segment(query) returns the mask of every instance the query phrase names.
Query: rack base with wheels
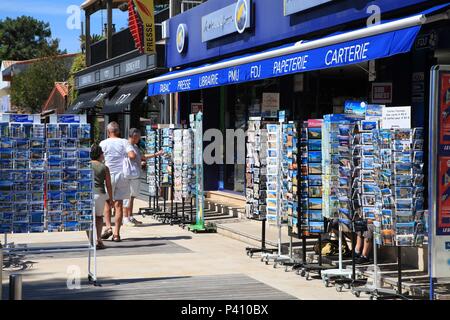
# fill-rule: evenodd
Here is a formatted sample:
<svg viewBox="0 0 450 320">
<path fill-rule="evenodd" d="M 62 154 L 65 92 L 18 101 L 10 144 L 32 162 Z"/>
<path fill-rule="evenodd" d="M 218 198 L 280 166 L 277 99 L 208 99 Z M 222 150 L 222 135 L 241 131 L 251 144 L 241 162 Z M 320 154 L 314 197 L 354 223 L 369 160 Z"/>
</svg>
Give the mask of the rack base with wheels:
<svg viewBox="0 0 450 320">
<path fill-rule="evenodd" d="M 322 259 L 322 254 L 319 250 L 318 263 L 308 263 L 306 257 L 306 239 L 304 236 L 303 245 L 303 264 L 296 266 L 296 273 L 302 277 L 306 277 L 306 280 L 310 280 L 310 273 L 316 274 L 320 277 L 322 276 L 322 272 L 335 268 L 335 266 L 330 264 L 323 264 Z M 320 234 L 318 237 L 319 248 L 321 248 L 322 240 Z"/>
<path fill-rule="evenodd" d="M 252 247 L 246 247 L 246 253 L 251 259 L 255 253 L 257 253 L 266 254 L 266 253 L 270 254 L 274 253 L 277 249 L 270 249 L 266 248 L 266 242 L 265 244 L 266 238 L 266 218 L 262 218 L 260 219 L 256 220 L 261 222 L 262 229 L 261 234 L 261 246 L 260 248 Z"/>
</svg>

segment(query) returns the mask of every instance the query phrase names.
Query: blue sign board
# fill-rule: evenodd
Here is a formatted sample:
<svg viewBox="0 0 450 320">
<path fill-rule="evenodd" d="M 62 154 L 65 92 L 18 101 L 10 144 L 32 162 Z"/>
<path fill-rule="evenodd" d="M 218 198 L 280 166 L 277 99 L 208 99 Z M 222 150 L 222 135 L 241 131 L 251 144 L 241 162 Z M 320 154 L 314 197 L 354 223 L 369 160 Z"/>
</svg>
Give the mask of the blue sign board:
<svg viewBox="0 0 450 320">
<path fill-rule="evenodd" d="M 332 1 L 337 1 L 335 0 L 284 0 L 284 15 L 291 15 L 295 13 L 307 10 L 321 5 L 325 3 L 328 3 Z"/>
<path fill-rule="evenodd" d="M 251 0 L 240 0 L 234 4 L 230 5 L 206 15 L 201 18 L 202 30 L 202 42 L 208 41 L 225 36 L 226 35 L 239 32 L 242 33 L 246 28 L 250 27 L 251 19 Z"/>
<path fill-rule="evenodd" d="M 361 27 L 366 26 L 366 21 L 372 13 L 367 11 L 369 6 L 376 5 L 380 7 L 382 16 L 404 8 L 413 8 L 420 4 L 426 4 L 429 0 L 360 0 L 356 6 L 354 0 L 341 0 L 331 1 L 288 16 L 284 16 L 284 0 L 251 0 L 251 28 L 247 28 L 243 33 L 234 32 L 205 42 L 207 36 L 203 31 L 202 18 L 220 10 L 227 6 L 236 6 L 237 0 L 210 0 L 204 3 L 170 19 L 169 24 L 169 31 L 166 49 L 166 59 L 167 67 L 185 66 L 192 63 L 214 59 L 221 56 L 244 51 L 249 49 L 263 46 L 288 39 L 295 41 L 311 33 L 336 27 L 337 23 L 344 25 L 350 22 L 359 21 Z M 185 24 L 188 32 L 187 39 L 189 45 L 184 52 L 178 52 L 176 43 L 177 32 L 179 24 Z M 310 1 L 303 0 L 298 2 L 306 3 Z M 318 0 L 314 3 L 324 2 Z"/>
<path fill-rule="evenodd" d="M 154 83 L 149 83 L 149 96 L 155 95 L 203 89 L 219 86 L 259 80 L 291 74 L 322 69 L 344 66 L 387 57 L 402 53 L 409 52 L 420 29 L 420 25 L 400 30 L 324 47 L 258 61 L 216 70 Z"/>
</svg>

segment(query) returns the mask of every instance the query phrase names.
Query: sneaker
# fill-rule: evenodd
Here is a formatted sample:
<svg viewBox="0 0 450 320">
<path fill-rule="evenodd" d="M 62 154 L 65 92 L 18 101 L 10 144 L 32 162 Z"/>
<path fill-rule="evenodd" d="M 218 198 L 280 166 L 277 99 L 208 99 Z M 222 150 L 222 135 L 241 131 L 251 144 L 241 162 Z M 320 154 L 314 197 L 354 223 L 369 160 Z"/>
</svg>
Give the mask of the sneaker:
<svg viewBox="0 0 450 320">
<path fill-rule="evenodd" d="M 370 261 L 367 257 L 363 256 L 360 256 L 359 258 L 355 260 L 355 263 L 358 264 L 365 264 L 370 263 Z"/>
<path fill-rule="evenodd" d="M 137 225 L 130 219 L 124 219 L 123 224 L 123 226 L 130 227 L 134 227 Z"/>
<path fill-rule="evenodd" d="M 131 218 L 130 216 L 130 221 L 136 225 L 139 225 L 144 224 L 142 222 L 137 220 L 132 216 Z"/>
</svg>

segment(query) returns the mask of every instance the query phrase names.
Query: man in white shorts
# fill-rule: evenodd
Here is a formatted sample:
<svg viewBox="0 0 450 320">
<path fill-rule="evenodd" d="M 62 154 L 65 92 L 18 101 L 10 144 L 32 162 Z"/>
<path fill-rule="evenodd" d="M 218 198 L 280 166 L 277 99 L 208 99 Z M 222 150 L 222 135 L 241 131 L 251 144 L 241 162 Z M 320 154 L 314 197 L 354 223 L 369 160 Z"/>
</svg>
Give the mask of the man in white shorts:
<svg viewBox="0 0 450 320">
<path fill-rule="evenodd" d="M 132 145 L 125 139 L 120 138 L 120 130 L 119 125 L 115 122 L 108 123 L 107 130 L 108 138 L 99 144 L 103 151 L 106 165 L 110 170 L 115 216 L 115 229 L 113 234 L 111 223 L 111 208 L 107 202 L 105 208 L 105 216 L 106 230 L 102 235 L 102 239 L 105 240 L 113 236 L 113 241 L 120 242 L 120 229 L 123 217 L 123 200 L 130 198 L 130 187 L 129 180 L 125 178 L 123 170 L 124 161 L 127 156 L 131 160 L 136 159 L 136 153 Z"/>
<path fill-rule="evenodd" d="M 130 198 L 124 201 L 124 226 L 136 226 L 143 223 L 135 219 L 132 214 L 133 208 L 134 199 L 139 195 L 140 191 L 140 177 L 142 173 L 141 169 L 143 164 L 145 160 L 162 155 L 164 151 L 159 151 L 154 154 L 149 154 L 141 155 L 138 145 L 141 138 L 141 134 L 140 130 L 132 127 L 129 131 L 129 137 L 128 142 L 132 145 L 137 156 L 132 162 L 131 160 L 131 165 L 134 166 L 134 171 L 139 173 L 139 177 L 133 179 L 129 179 L 130 185 Z"/>
</svg>

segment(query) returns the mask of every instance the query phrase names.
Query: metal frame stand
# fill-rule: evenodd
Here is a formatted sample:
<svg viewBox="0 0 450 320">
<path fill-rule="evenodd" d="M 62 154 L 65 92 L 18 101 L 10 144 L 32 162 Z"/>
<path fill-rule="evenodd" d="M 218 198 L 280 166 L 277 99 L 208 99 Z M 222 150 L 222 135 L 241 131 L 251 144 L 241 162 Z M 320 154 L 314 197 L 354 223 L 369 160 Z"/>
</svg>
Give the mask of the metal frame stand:
<svg viewBox="0 0 450 320">
<path fill-rule="evenodd" d="M 94 239 L 97 239 L 95 216 L 92 225 L 92 230 L 89 231 L 89 245 L 59 246 L 51 246 L 41 247 L 37 246 L 29 247 L 26 244 L 24 245 L 17 246 L 13 243 L 8 244 L 7 239 L 7 234 L 4 235 L 5 244 L 3 248 L 3 254 L 6 255 L 20 254 L 24 255 L 37 254 L 56 253 L 75 252 L 88 252 L 88 279 L 89 283 L 95 286 L 100 286 L 97 282 L 97 254 L 96 245 Z M 1 267 L 3 268 L 3 259 Z"/>
<path fill-rule="evenodd" d="M 353 274 L 352 270 L 344 269 L 343 266 L 342 239 L 343 238 L 342 231 L 342 227 L 340 223 L 339 224 L 338 240 L 339 242 L 339 258 L 338 267 L 337 269 L 333 269 L 323 270 L 321 273 L 322 280 L 326 288 L 327 287 L 328 287 L 331 281 L 338 279 L 346 278 L 347 279 L 351 279 Z"/>
<path fill-rule="evenodd" d="M 326 270 L 333 269 L 335 268 L 334 265 L 328 264 L 323 264 L 322 259 L 322 254 L 321 250 L 322 244 L 322 237 L 320 233 L 318 236 L 319 251 L 317 263 L 308 263 L 306 256 L 306 237 L 303 238 L 303 244 L 302 242 L 303 250 L 303 263 L 297 267 L 296 273 L 303 277 L 307 278 L 305 279 L 310 281 L 310 273 L 316 273 L 321 277 L 322 272 Z"/>
<path fill-rule="evenodd" d="M 262 222 L 261 223 L 261 246 L 260 248 L 250 247 L 246 247 L 246 253 L 251 259 L 253 256 L 253 254 L 258 253 L 262 253 L 260 254 L 267 253 L 271 253 L 271 254 L 277 250 L 275 249 L 270 249 L 266 248 L 266 220 L 268 220 L 264 217 L 260 219 L 257 220 Z M 263 259 L 261 256 L 261 261 L 263 261 Z"/>
</svg>

